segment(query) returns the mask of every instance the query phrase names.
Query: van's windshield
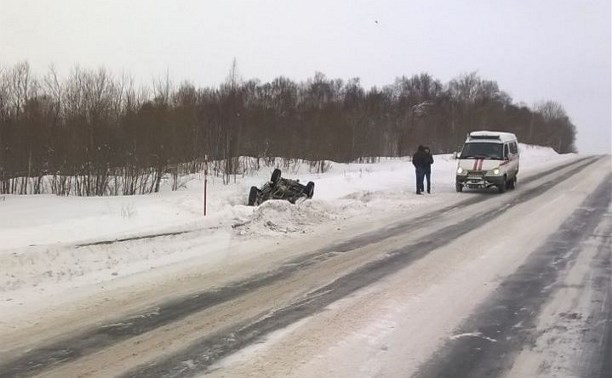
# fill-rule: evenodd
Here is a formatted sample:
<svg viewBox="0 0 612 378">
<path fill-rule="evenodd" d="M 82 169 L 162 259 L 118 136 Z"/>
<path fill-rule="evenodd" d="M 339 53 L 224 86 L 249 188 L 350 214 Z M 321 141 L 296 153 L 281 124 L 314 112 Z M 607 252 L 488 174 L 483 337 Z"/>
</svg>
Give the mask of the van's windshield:
<svg viewBox="0 0 612 378">
<path fill-rule="evenodd" d="M 503 160 L 503 144 L 499 143 L 493 143 L 471 142 L 465 144 L 460 155 L 459 159 L 485 159 L 483 158 Z"/>
</svg>

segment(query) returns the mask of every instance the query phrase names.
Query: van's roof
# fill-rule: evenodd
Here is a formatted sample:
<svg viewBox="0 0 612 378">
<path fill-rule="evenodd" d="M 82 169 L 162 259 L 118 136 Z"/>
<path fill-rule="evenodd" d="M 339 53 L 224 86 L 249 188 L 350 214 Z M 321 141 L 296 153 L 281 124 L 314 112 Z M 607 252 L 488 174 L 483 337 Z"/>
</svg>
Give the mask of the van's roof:
<svg viewBox="0 0 612 378">
<path fill-rule="evenodd" d="M 517 140 L 515 134 L 507 132 L 489 131 L 473 131 L 467 136 L 466 142 L 478 141 L 498 143 L 502 142 L 515 141 Z"/>
</svg>

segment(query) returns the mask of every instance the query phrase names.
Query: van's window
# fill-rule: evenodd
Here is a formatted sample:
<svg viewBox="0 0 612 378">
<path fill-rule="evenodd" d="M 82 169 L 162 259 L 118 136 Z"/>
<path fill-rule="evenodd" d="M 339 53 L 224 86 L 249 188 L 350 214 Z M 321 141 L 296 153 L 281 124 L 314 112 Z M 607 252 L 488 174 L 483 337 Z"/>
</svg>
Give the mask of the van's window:
<svg viewBox="0 0 612 378">
<path fill-rule="evenodd" d="M 513 154 L 517 154 L 518 152 L 518 150 L 516 142 L 512 142 L 510 145 L 510 152 Z"/>
<path fill-rule="evenodd" d="M 509 148 L 507 144 L 505 145 L 504 146 L 504 158 L 507 158 L 509 155 Z"/>
<path fill-rule="evenodd" d="M 485 158 L 498 159 L 502 160 L 502 144 L 494 143 L 482 143 L 475 142 L 471 143 L 466 143 L 463 148 L 459 159 L 480 159 Z"/>
</svg>

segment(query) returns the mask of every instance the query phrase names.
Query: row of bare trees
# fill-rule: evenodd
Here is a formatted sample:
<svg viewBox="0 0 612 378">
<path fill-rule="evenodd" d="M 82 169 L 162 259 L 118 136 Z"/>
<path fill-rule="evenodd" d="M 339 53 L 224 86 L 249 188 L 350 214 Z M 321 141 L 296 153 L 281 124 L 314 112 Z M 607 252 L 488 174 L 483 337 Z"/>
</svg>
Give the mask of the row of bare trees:
<svg viewBox="0 0 612 378">
<path fill-rule="evenodd" d="M 474 73 L 463 75 L 444 84 L 427 74 L 398 78 L 392 84 L 379 88 L 364 89 L 358 79 L 329 79 L 319 72 L 303 83 L 280 77 L 264 84 L 256 80 L 241 81 L 234 61 L 226 82 L 216 88 L 198 88 L 187 82 L 174 86 L 167 77 L 157 81 L 149 88 L 137 88 L 128 76 L 117 77 L 105 70 L 73 69 L 68 77 L 62 78 L 52 69 L 43 76 L 35 76 L 26 62 L 0 69 L 0 193 L 37 193 L 50 192 L 62 195 L 108 195 L 158 192 L 162 180 L 169 174 L 178 176 L 178 172 L 194 172 L 201 168 L 205 159 L 223 161 L 221 169 L 226 181 L 241 170 L 239 156 L 299 158 L 314 161 L 330 160 L 345 162 L 380 156 L 402 156 L 412 153 L 418 144 L 427 144 L 437 153 L 454 151 L 461 143 L 468 131 L 480 129 L 504 130 L 516 133 L 521 141 L 551 147 L 561 153 L 574 151 L 575 128 L 561 105 L 554 102 L 545 102 L 533 107 L 517 104 L 492 81 L 482 79 Z"/>
</svg>

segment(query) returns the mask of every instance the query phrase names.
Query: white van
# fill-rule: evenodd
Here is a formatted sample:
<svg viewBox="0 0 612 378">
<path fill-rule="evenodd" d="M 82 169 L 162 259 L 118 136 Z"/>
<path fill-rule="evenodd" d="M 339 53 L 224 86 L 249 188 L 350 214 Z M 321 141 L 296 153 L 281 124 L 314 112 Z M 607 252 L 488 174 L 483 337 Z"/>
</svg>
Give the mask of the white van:
<svg viewBox="0 0 612 378">
<path fill-rule="evenodd" d="M 519 167 L 519 155 L 517 138 L 513 133 L 486 131 L 476 131 L 469 134 L 458 157 L 458 164 L 456 172 L 456 191 L 461 192 L 464 187 L 471 188 L 485 188 L 496 187 L 501 194 L 508 189 L 515 189 Z"/>
</svg>

